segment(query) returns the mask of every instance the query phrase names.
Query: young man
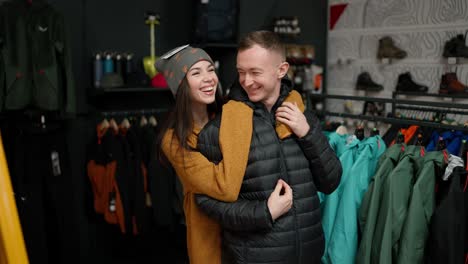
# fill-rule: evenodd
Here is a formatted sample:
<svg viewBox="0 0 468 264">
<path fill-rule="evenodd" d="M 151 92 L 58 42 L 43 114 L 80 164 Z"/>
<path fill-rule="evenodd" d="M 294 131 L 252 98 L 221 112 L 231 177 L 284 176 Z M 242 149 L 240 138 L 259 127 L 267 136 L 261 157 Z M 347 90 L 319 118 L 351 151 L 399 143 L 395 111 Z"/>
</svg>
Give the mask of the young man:
<svg viewBox="0 0 468 264">
<path fill-rule="evenodd" d="M 206 196 L 197 195 L 197 204 L 202 210 L 222 225 L 222 247 L 223 263 L 277 263 L 304 264 L 319 263 L 324 249 L 324 242 L 319 203 L 317 192 L 331 193 L 339 184 L 342 170 L 340 163 L 321 131 L 318 119 L 309 112 L 303 113 L 297 105 L 283 101 L 292 92 L 292 83 L 285 77 L 289 67 L 285 59 L 285 50 L 277 35 L 268 31 L 256 31 L 249 34 L 240 41 L 238 49 L 237 62 L 239 82 L 231 88 L 230 98 L 245 104 L 253 109 L 253 115 L 245 117 L 245 122 L 252 122 L 253 126 L 252 136 L 247 166 L 242 185 L 237 201 L 231 203 L 221 202 Z M 215 162 L 222 160 L 219 142 L 219 117 L 206 125 L 199 135 L 198 148 L 206 157 Z M 275 129 L 279 122 L 288 125 L 292 133 L 280 134 Z M 281 199 L 291 197 L 292 206 L 287 207 Z"/>
</svg>

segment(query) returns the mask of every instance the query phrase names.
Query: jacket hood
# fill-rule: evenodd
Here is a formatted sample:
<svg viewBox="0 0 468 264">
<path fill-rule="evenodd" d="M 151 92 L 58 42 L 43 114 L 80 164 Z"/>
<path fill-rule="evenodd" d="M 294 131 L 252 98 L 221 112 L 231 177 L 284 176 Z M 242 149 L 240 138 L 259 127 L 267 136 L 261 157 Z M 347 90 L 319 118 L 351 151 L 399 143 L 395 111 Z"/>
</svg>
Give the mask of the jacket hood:
<svg viewBox="0 0 468 264">
<path fill-rule="evenodd" d="M 228 99 L 242 102 L 248 105 L 254 109 L 259 107 L 263 107 L 263 105 L 260 101 L 255 103 L 250 101 L 247 94 L 240 84 L 237 79 L 231 86 L 230 91 L 228 95 Z M 280 94 L 278 99 L 275 104 L 272 108 L 272 110 L 277 108 L 284 101 L 287 96 L 293 89 L 293 83 L 289 78 L 285 77 L 281 81 Z"/>
</svg>

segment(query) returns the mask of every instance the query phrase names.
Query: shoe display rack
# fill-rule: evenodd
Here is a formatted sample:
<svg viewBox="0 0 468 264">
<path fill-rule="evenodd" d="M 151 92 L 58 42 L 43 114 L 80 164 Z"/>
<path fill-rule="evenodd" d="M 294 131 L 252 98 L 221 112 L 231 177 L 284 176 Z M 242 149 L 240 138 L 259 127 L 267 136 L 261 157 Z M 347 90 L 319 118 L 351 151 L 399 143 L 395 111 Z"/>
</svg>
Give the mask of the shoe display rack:
<svg viewBox="0 0 468 264">
<path fill-rule="evenodd" d="M 468 120 L 468 104 L 464 103 L 421 100 L 402 99 L 397 97 L 402 93 L 395 93 L 393 98 L 378 98 L 366 96 L 352 96 L 342 95 L 320 94 L 315 94 L 307 93 L 308 105 L 314 104 L 314 102 L 322 102 L 328 99 L 334 99 L 350 101 L 358 101 L 382 103 L 391 105 L 391 109 L 383 116 L 379 116 L 341 112 L 326 109 L 316 112 L 319 117 L 325 117 L 329 116 L 347 118 L 385 123 L 389 124 L 410 125 L 416 125 L 435 128 L 451 129 L 468 132 L 468 124 L 456 125 L 450 122 L 447 122 L 446 115 L 451 114 L 459 116 L 463 116 L 463 120 Z M 412 117 L 398 115 L 398 110 L 409 110 L 420 113 Z M 424 94 L 430 97 L 444 97 L 452 99 L 461 98 L 466 98 L 458 95 Z M 433 118 L 426 120 L 417 117 L 423 115 L 423 113 L 439 113 L 439 118 Z"/>
</svg>

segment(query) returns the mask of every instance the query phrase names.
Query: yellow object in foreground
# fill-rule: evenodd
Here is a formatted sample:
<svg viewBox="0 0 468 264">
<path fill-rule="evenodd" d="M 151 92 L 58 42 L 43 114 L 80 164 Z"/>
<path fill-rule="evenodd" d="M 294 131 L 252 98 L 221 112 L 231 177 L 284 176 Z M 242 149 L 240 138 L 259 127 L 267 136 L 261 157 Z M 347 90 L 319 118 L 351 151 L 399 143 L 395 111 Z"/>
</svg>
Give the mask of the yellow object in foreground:
<svg viewBox="0 0 468 264">
<path fill-rule="evenodd" d="M 2 140 L 0 134 L 0 264 L 29 264 L 26 251 L 22 232 L 15 201 L 13 195 L 13 191 L 10 179 L 9 172 L 4 152 Z"/>
</svg>

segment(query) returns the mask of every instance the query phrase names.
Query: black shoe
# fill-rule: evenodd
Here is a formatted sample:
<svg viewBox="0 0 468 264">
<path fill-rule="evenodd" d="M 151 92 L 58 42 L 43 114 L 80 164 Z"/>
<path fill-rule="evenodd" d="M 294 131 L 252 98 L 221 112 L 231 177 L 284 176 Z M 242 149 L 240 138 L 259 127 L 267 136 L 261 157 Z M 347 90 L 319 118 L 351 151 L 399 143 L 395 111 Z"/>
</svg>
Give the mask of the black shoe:
<svg viewBox="0 0 468 264">
<path fill-rule="evenodd" d="M 356 88 L 358 90 L 375 91 L 379 91 L 383 90 L 383 86 L 374 82 L 371 78 L 368 72 L 364 72 L 360 74 L 359 75 L 357 79 Z"/>
<path fill-rule="evenodd" d="M 398 91 L 406 92 L 425 93 L 428 91 L 428 87 L 414 82 L 412 79 L 411 75 L 408 71 L 399 75 L 397 84 L 396 89 Z"/>
<path fill-rule="evenodd" d="M 468 48 L 465 44 L 466 37 L 466 33 L 464 37 L 462 34 L 460 34 L 446 42 L 444 46 L 443 57 L 459 57 L 468 58 Z"/>
</svg>

